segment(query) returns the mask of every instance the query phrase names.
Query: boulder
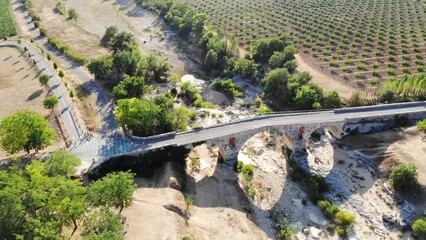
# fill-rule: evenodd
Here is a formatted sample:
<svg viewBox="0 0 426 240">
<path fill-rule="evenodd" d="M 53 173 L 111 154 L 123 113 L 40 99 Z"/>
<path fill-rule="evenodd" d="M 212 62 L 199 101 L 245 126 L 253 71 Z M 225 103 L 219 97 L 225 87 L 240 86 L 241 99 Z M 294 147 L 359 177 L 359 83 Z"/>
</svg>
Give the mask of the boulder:
<svg viewBox="0 0 426 240">
<path fill-rule="evenodd" d="M 170 177 L 168 185 L 168 187 L 173 189 L 181 191 L 179 190 L 181 190 L 181 186 L 179 182 L 176 178 L 172 177 Z"/>
<path fill-rule="evenodd" d="M 317 228 L 313 227 L 310 227 L 309 231 L 312 238 L 313 239 L 321 239 L 320 234 L 321 234 L 321 230 Z"/>
</svg>

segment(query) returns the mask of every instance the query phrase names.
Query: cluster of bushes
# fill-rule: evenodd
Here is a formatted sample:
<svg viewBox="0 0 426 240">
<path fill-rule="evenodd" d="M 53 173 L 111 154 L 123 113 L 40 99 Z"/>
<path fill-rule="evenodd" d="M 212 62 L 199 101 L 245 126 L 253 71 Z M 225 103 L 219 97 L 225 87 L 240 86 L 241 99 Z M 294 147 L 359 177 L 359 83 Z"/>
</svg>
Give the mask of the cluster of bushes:
<svg viewBox="0 0 426 240">
<path fill-rule="evenodd" d="M 103 37 L 101 43 L 110 48 L 113 52 L 111 56 L 100 57 L 92 60 L 88 66 L 89 71 L 93 74 L 97 80 L 108 81 L 111 85 L 115 86 L 128 76 L 132 76 L 142 77 L 147 82 L 167 82 L 170 75 L 171 65 L 168 59 L 164 57 L 158 52 L 152 52 L 146 56 L 142 54 L 138 47 L 134 36 L 130 33 L 120 32 L 114 27 L 107 28 Z"/>
<path fill-rule="evenodd" d="M 250 164 L 245 164 L 241 161 L 238 160 L 235 165 L 234 168 L 234 170 L 238 173 L 242 173 L 243 175 L 244 183 L 243 181 L 244 189 L 248 194 L 250 197 L 254 199 L 257 194 L 257 192 L 255 188 L 253 183 L 251 181 L 253 177 L 254 171 L 254 166 Z"/>
<path fill-rule="evenodd" d="M 242 97 L 243 95 L 243 94 L 237 86 L 233 83 L 232 79 L 227 79 L 229 80 L 220 81 L 222 80 L 214 80 L 213 82 L 213 86 L 214 86 L 216 90 L 224 91 L 227 95 L 233 98 L 238 97 Z"/>
<path fill-rule="evenodd" d="M 184 107 L 173 108 L 173 99 L 166 95 L 156 96 L 153 100 L 147 99 L 139 99 L 135 98 L 118 100 L 114 113 L 117 123 L 125 129 L 130 129 L 134 135 L 144 137 L 172 131 L 179 131 L 186 130 L 190 116 L 189 110 Z"/>
<path fill-rule="evenodd" d="M 186 100 L 187 104 L 191 104 L 197 107 L 206 107 L 209 105 L 208 104 L 204 102 L 200 93 L 196 86 L 195 86 L 189 82 L 185 82 L 181 84 L 181 89 L 179 94 L 179 98 L 180 97 Z"/>
<path fill-rule="evenodd" d="M 321 209 L 326 217 L 330 219 L 337 225 L 336 228 L 335 228 L 339 236 L 347 236 L 347 234 L 351 225 L 354 221 L 355 220 L 355 216 L 353 214 L 345 212 L 338 207 L 338 206 L 333 204 L 329 201 L 327 200 L 319 200 L 317 204 Z"/>
<path fill-rule="evenodd" d="M 309 73 L 305 72 L 293 74 L 290 74 L 286 68 L 277 68 L 268 73 L 262 81 L 265 87 L 265 93 L 279 106 L 287 104 L 293 104 L 298 109 L 339 108 L 341 105 L 340 97 L 336 91 L 326 92 L 319 86 L 311 82 L 312 77 Z"/>
</svg>

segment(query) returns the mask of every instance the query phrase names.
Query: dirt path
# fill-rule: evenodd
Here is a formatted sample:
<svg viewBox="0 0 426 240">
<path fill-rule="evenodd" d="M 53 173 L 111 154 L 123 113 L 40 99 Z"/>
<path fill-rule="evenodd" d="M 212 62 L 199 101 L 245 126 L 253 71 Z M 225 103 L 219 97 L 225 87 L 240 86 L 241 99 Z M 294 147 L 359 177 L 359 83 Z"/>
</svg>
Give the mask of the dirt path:
<svg viewBox="0 0 426 240">
<path fill-rule="evenodd" d="M 353 92 L 357 90 L 352 87 L 337 80 L 332 78 L 324 73 L 316 69 L 310 65 L 298 54 L 295 55 L 298 65 L 297 70 L 300 71 L 307 71 L 311 73 L 313 77 L 313 82 L 321 86 L 326 90 L 329 91 L 336 90 L 342 98 L 349 99 Z"/>
</svg>

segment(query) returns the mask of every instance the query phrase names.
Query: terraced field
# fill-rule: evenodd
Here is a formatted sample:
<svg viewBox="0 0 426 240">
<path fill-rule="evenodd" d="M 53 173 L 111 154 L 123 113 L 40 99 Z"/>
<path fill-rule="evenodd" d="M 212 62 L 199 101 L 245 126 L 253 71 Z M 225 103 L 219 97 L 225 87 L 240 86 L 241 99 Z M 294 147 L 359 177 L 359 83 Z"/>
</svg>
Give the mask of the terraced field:
<svg viewBox="0 0 426 240">
<path fill-rule="evenodd" d="M 0 0 L 0 38 L 2 38 L 15 35 L 16 34 L 16 30 L 11 15 L 9 11 L 9 0 Z"/>
<path fill-rule="evenodd" d="M 291 42 L 299 47 L 303 52 L 312 56 L 324 71 L 350 81 L 359 81 L 367 85 L 375 85 L 388 78 L 411 74 L 421 73 L 425 71 L 426 45 L 426 6 L 422 1 L 412 0 L 343 0 L 339 1 L 329 0 L 236 0 L 232 1 L 222 0 L 181 0 L 188 3 L 200 12 L 204 12 L 209 16 L 209 20 L 215 27 L 224 29 L 228 35 L 237 36 L 241 44 L 248 44 L 260 38 L 287 35 Z"/>
</svg>

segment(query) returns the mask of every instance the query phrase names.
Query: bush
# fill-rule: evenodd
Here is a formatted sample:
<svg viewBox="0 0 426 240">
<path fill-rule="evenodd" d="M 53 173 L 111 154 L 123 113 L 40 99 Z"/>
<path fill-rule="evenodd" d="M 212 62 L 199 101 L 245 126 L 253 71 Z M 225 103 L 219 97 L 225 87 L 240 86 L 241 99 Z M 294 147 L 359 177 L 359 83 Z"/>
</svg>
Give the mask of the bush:
<svg viewBox="0 0 426 240">
<path fill-rule="evenodd" d="M 416 167 L 412 164 L 401 164 L 401 165 L 394 167 L 389 177 L 390 182 L 395 189 L 399 191 L 407 190 L 408 189 L 417 183 L 417 175 L 418 175 Z"/>
<path fill-rule="evenodd" d="M 235 170 L 237 173 L 241 173 L 243 170 L 244 163 L 242 161 L 238 160 L 235 165 L 234 171 Z"/>
<path fill-rule="evenodd" d="M 243 169 L 243 173 L 248 175 L 251 176 L 253 175 L 254 171 L 254 169 L 253 165 L 249 164 L 244 164 Z"/>
<path fill-rule="evenodd" d="M 338 224 L 345 225 L 349 225 L 353 223 L 355 219 L 355 216 L 352 214 L 342 211 L 338 211 L 335 216 L 335 219 Z"/>
<path fill-rule="evenodd" d="M 189 207 L 193 205 L 193 200 L 192 196 L 187 196 L 185 199 L 185 200 L 187 207 Z"/>
<path fill-rule="evenodd" d="M 426 119 L 424 119 L 422 120 L 417 122 L 417 124 L 416 124 L 418 129 L 426 133 Z"/>
<path fill-rule="evenodd" d="M 232 79 L 229 79 L 224 81 L 216 80 L 213 81 L 213 85 L 215 89 L 224 91 L 226 94 L 233 98 L 238 97 L 242 97 L 243 95 L 240 91 L 238 87 L 233 83 Z"/>
<path fill-rule="evenodd" d="M 426 218 L 423 218 L 415 220 L 412 226 L 413 231 L 419 235 L 420 237 L 425 238 L 426 236 Z"/>
</svg>

